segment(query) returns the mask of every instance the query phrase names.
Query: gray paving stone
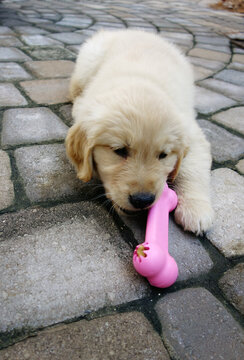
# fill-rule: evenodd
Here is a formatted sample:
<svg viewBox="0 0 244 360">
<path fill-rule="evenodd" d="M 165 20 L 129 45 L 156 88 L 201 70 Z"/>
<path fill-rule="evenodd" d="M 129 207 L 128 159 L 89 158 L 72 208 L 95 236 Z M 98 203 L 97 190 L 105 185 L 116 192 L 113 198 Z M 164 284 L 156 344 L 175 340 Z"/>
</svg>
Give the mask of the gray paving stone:
<svg viewBox="0 0 244 360">
<path fill-rule="evenodd" d="M 149 294 L 149 288 L 146 283 L 134 270 L 132 263 L 132 249 L 124 242 L 111 218 L 104 209 L 91 203 L 81 203 L 60 205 L 53 208 L 31 208 L 17 213 L 2 215 L 0 219 L 1 226 L 0 257 L 1 270 L 0 297 L 1 308 L 0 319 L 0 331 L 5 331 L 25 327 L 36 328 L 45 326 L 89 313 L 105 306 L 116 305 L 141 298 Z"/>
<path fill-rule="evenodd" d="M 244 159 L 241 159 L 236 165 L 237 170 L 242 174 L 244 175 Z"/>
<path fill-rule="evenodd" d="M 6 148 L 27 143 L 29 144 L 41 142 L 43 141 L 60 140 L 65 138 L 68 128 L 50 109 L 42 107 L 40 108 L 11 109 L 4 112 L 3 119 L 1 141 L 2 147 Z"/>
<path fill-rule="evenodd" d="M 141 360 L 145 359 L 156 360 L 169 360 L 169 357 L 158 334 L 153 329 L 151 325 L 145 317 L 140 312 L 131 312 L 111 316 L 107 316 L 90 321 L 84 320 L 72 324 L 57 326 L 51 329 L 43 331 L 35 338 L 28 339 L 5 350 L 0 351 L 0 356 L 2 360 L 8 360 L 25 359 L 29 356 L 32 360 L 38 360 L 42 359 L 49 360 L 58 360 L 66 358 L 75 359 L 107 359 L 126 360 L 130 359 Z M 141 342 L 143 338 L 143 347 Z"/>
<path fill-rule="evenodd" d="M 75 27 L 63 26 L 55 24 L 40 24 L 39 27 L 48 31 L 55 32 L 68 32 L 75 31 L 76 29 Z"/>
<path fill-rule="evenodd" d="M 76 54 L 78 54 L 80 50 L 81 45 L 70 45 L 72 46 L 68 46 L 67 49 L 75 53 Z"/>
<path fill-rule="evenodd" d="M 240 86 L 244 86 L 244 73 L 239 71 L 226 69 L 215 75 L 215 78 L 221 80 L 235 84 Z"/>
<path fill-rule="evenodd" d="M 193 38 L 191 34 L 185 33 L 179 33 L 162 31 L 160 32 L 160 36 L 161 36 L 169 41 L 175 43 L 173 44 L 190 45 L 188 46 L 192 45 Z"/>
<path fill-rule="evenodd" d="M 30 61 L 25 63 L 26 68 L 32 72 L 33 74 L 39 78 L 51 78 L 66 77 L 70 77 L 72 72 L 74 68 L 74 64 L 72 61 L 64 60 L 54 60 L 52 61 Z"/>
<path fill-rule="evenodd" d="M 13 84 L 5 83 L 1 84 L 0 85 L 0 107 L 3 106 L 10 106 L 27 105 L 27 101 L 26 100 L 16 88 Z"/>
<path fill-rule="evenodd" d="M 244 140 L 232 134 L 228 131 L 214 124 L 207 120 L 198 120 L 199 125 L 203 130 L 207 138 L 211 145 L 211 151 L 214 161 L 218 162 L 222 162 L 230 160 L 235 162 L 244 152 Z M 228 146 L 225 145 L 228 144 Z"/>
<path fill-rule="evenodd" d="M 195 89 L 195 106 L 197 111 L 203 114 L 206 114 L 214 112 L 223 108 L 231 106 L 236 104 L 237 103 L 233 100 L 224 96 L 224 95 L 214 92 L 198 86 L 196 86 Z"/>
<path fill-rule="evenodd" d="M 20 50 L 15 48 L 9 47 L 0 47 L 0 61 L 24 61 L 29 60 L 31 59 Z"/>
<path fill-rule="evenodd" d="M 18 64 L 11 62 L 2 62 L 4 63 L 0 63 L 0 81 L 19 80 L 31 79 L 31 76 Z"/>
<path fill-rule="evenodd" d="M 21 86 L 30 98 L 38 104 L 51 104 L 64 103 L 69 102 L 68 89 L 70 79 L 50 79 L 48 80 L 35 80 L 25 81 L 20 83 Z"/>
<path fill-rule="evenodd" d="M 38 35 L 22 35 L 21 38 L 27 45 L 34 46 L 44 46 L 59 45 L 60 47 L 61 43 L 59 41 L 52 39 L 51 39 L 45 36 L 37 34 Z"/>
<path fill-rule="evenodd" d="M 239 54 L 235 54 L 232 59 L 232 62 L 235 62 L 244 64 L 244 55 Z"/>
<path fill-rule="evenodd" d="M 196 47 L 190 51 L 188 55 L 190 56 L 202 58 L 210 60 L 220 61 L 225 63 L 229 61 L 231 55 L 217 51 L 207 50 L 209 49 L 196 48 Z"/>
<path fill-rule="evenodd" d="M 227 271 L 219 281 L 219 285 L 226 297 L 236 308 L 238 310 L 244 315 L 244 263 L 241 263 L 237 265 L 232 269 Z"/>
<path fill-rule="evenodd" d="M 223 168 L 212 171 L 212 201 L 215 212 L 215 220 L 212 228 L 206 234 L 207 238 L 215 245 L 224 256 L 229 257 L 244 255 L 243 230 L 244 226 L 243 217 L 242 215 L 244 210 L 244 179 L 242 176 L 231 170 L 226 168 Z"/>
<path fill-rule="evenodd" d="M 14 189 L 13 184 L 11 180 L 11 172 L 10 161 L 7 153 L 1 150 L 0 151 L 0 194 L 1 192 L 0 201 L 0 210 L 2 210 L 12 205 L 12 204 L 14 200 Z"/>
<path fill-rule="evenodd" d="M 228 46 L 229 44 L 229 39 L 224 37 L 219 37 L 221 36 L 216 37 L 211 34 L 212 35 L 206 36 L 202 35 L 198 35 L 195 37 L 195 41 L 198 42 L 208 44 L 218 45 Z"/>
<path fill-rule="evenodd" d="M 82 44 L 85 40 L 85 36 L 84 36 L 81 34 L 76 33 L 72 32 L 63 32 L 65 33 L 52 34 L 48 36 L 51 38 L 57 40 L 69 45 Z"/>
<path fill-rule="evenodd" d="M 238 107 L 227 110 L 214 115 L 212 118 L 213 119 L 217 122 L 237 131 L 244 135 L 244 121 L 243 123 L 244 115 L 244 106 L 242 107 Z"/>
<path fill-rule="evenodd" d="M 220 360 L 226 359 L 231 360 L 239 360 L 243 357 L 244 345 L 243 338 L 244 334 L 239 324 L 234 320 L 230 314 L 218 300 L 209 292 L 203 288 L 191 288 L 178 291 L 179 292 L 168 294 L 157 303 L 156 308 L 163 330 L 163 338 L 173 359 L 192 359 L 207 360 L 211 359 Z"/>
<path fill-rule="evenodd" d="M 228 69 L 231 69 L 239 71 L 244 71 L 244 65 L 243 63 L 233 62 L 228 66 Z"/>
<path fill-rule="evenodd" d="M 196 47 L 199 48 L 206 49 L 214 51 L 218 51 L 218 52 L 230 54 L 231 52 L 229 47 L 225 46 L 220 46 L 213 44 L 215 45 L 211 44 L 201 43 L 196 43 Z"/>
<path fill-rule="evenodd" d="M 80 17 L 75 15 L 76 16 L 70 15 L 65 15 L 62 20 L 56 23 L 58 25 L 67 26 L 71 26 L 79 28 L 86 28 L 92 24 L 92 20 L 90 18 L 83 16 Z"/>
<path fill-rule="evenodd" d="M 31 26 L 15 26 L 14 28 L 16 32 L 17 32 L 23 35 L 31 35 L 42 34 L 46 34 L 49 32 L 43 29 Z"/>
<path fill-rule="evenodd" d="M 199 240 L 193 235 L 191 233 L 185 232 L 178 226 L 174 222 L 170 217 L 169 226 L 169 250 L 170 254 L 174 257 L 178 265 L 179 270 L 179 274 L 177 282 L 188 280 L 192 278 L 195 278 L 210 271 L 213 266 L 213 262 L 206 251 L 201 244 Z M 145 236 L 146 218 L 145 214 L 144 216 L 140 215 L 139 217 L 128 217 L 122 216 L 125 223 L 132 231 L 138 243 L 144 242 Z"/>
<path fill-rule="evenodd" d="M 204 79 L 212 75 L 213 73 L 213 71 L 205 68 L 203 67 L 197 66 L 193 66 L 194 74 L 194 79 L 195 81 L 199 81 Z"/>
<path fill-rule="evenodd" d="M 0 26 L 0 35 L 13 35 L 14 33 L 9 27 L 5 26 Z"/>
<path fill-rule="evenodd" d="M 24 48 L 27 53 L 32 57 L 37 60 L 62 60 L 60 59 L 67 60 L 74 60 L 76 57 L 72 52 L 59 46 L 54 46 L 56 47 L 26 47 Z M 30 58 L 27 59 L 31 60 Z"/>
<path fill-rule="evenodd" d="M 193 57 L 188 57 L 188 58 L 193 65 L 204 67 L 204 68 L 209 69 L 215 71 L 219 70 L 225 66 L 225 64 L 219 61 L 210 60 L 201 58 Z"/>
<path fill-rule="evenodd" d="M 0 46 L 6 46 L 13 47 L 17 46 L 16 47 L 24 45 L 14 36 L 10 35 L 0 35 Z"/>
<path fill-rule="evenodd" d="M 200 85 L 210 90 L 212 90 L 222 94 L 234 100 L 239 101 L 243 101 L 244 97 L 244 87 L 242 87 L 232 84 L 231 83 L 215 79 L 205 79 L 207 80 L 201 81 Z"/>
<path fill-rule="evenodd" d="M 73 123 L 72 112 L 72 105 L 68 104 L 70 105 L 65 105 L 60 108 L 59 110 L 62 115 L 64 118 L 66 123 L 70 125 L 74 124 Z"/>
<path fill-rule="evenodd" d="M 80 196 L 86 197 L 86 195 L 91 189 L 90 184 L 85 184 L 76 178 L 76 174 L 73 168 L 70 164 L 66 156 L 64 145 L 60 144 L 54 144 L 50 145 L 39 145 L 22 148 L 17 149 L 14 154 L 17 162 L 17 166 L 21 176 L 23 179 L 26 193 L 29 199 L 33 202 L 39 202 L 51 200 L 59 200 L 74 197 L 76 198 Z"/>
</svg>

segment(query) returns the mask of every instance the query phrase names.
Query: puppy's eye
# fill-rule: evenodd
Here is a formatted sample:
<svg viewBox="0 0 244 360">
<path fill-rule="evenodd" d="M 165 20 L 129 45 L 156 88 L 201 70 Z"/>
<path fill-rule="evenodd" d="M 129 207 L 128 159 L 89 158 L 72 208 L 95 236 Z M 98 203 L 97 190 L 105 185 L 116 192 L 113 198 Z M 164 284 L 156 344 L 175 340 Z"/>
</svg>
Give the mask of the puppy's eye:
<svg viewBox="0 0 244 360">
<path fill-rule="evenodd" d="M 163 159 L 168 155 L 166 153 L 162 152 L 159 154 L 159 160 Z"/>
<path fill-rule="evenodd" d="M 122 147 L 124 148 L 120 148 L 113 151 L 117 154 L 117 155 L 126 159 L 128 156 L 128 149 L 126 147 Z"/>
</svg>

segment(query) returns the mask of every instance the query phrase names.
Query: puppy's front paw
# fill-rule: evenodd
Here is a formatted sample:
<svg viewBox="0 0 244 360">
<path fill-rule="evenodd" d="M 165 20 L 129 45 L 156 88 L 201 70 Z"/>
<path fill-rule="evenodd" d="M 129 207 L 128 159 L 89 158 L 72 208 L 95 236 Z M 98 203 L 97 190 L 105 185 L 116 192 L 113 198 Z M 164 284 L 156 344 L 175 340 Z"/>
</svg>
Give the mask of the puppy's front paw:
<svg viewBox="0 0 244 360">
<path fill-rule="evenodd" d="M 211 227 L 214 217 L 214 212 L 211 205 L 209 201 L 201 200 L 196 200 L 190 199 L 192 200 L 179 199 L 178 205 L 175 211 L 175 221 L 182 226 L 185 230 L 193 232 L 197 234 L 201 234 L 206 231 Z"/>
</svg>

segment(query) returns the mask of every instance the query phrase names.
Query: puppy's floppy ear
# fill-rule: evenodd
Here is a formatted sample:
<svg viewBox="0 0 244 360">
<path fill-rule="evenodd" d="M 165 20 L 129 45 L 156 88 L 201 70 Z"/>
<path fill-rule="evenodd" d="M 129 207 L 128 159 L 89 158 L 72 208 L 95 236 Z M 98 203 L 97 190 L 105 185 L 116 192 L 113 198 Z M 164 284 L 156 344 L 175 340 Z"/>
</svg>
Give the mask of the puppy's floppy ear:
<svg viewBox="0 0 244 360">
<path fill-rule="evenodd" d="M 179 172 L 182 161 L 187 154 L 189 148 L 187 147 L 184 148 L 177 152 L 177 160 L 175 164 L 175 166 L 173 170 L 170 174 L 169 177 L 172 182 L 174 182 Z"/>
<path fill-rule="evenodd" d="M 77 123 L 70 128 L 67 135 L 65 143 L 66 145 L 66 151 L 71 161 L 76 167 L 77 173 L 78 178 L 85 182 L 89 181 L 92 176 L 92 150 L 93 146 L 89 142 L 87 138 L 86 133 L 81 124 Z"/>
</svg>

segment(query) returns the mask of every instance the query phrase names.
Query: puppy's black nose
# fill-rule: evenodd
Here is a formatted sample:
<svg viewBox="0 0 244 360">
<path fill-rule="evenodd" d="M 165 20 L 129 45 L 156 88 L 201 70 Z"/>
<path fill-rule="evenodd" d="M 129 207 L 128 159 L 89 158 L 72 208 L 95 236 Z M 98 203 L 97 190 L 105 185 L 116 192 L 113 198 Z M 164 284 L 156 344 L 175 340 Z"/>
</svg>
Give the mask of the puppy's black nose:
<svg viewBox="0 0 244 360">
<path fill-rule="evenodd" d="M 137 209 L 143 209 L 149 206 L 153 203 L 155 199 L 155 195 L 154 195 L 150 193 L 136 193 L 132 195 L 129 195 L 129 200 L 132 205 Z"/>
</svg>

